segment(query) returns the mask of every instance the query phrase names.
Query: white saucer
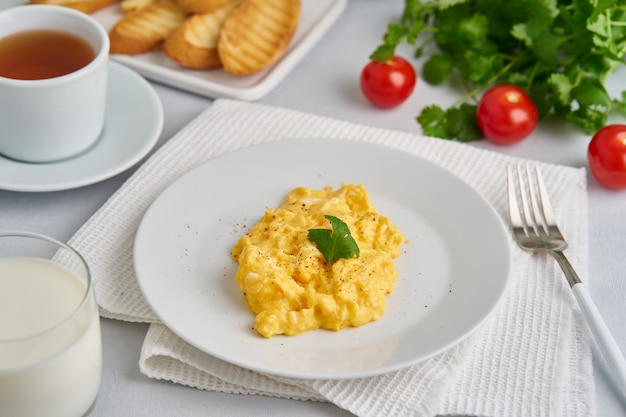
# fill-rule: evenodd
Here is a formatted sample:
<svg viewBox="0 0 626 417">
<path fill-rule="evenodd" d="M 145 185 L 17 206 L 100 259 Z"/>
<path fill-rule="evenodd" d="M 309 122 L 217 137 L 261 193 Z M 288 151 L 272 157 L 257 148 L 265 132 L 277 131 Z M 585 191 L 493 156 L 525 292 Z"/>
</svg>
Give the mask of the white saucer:
<svg viewBox="0 0 626 417">
<path fill-rule="evenodd" d="M 102 181 L 126 170 L 141 160 L 155 146 L 163 127 L 163 109 L 157 94 L 149 83 L 134 71 L 114 62 L 109 62 L 109 70 L 108 91 L 104 130 L 97 143 L 78 156 L 53 163 L 25 163 L 6 158 L 0 155 L 0 189 L 16 191 L 39 192 L 55 191 L 80 187 Z"/>
</svg>

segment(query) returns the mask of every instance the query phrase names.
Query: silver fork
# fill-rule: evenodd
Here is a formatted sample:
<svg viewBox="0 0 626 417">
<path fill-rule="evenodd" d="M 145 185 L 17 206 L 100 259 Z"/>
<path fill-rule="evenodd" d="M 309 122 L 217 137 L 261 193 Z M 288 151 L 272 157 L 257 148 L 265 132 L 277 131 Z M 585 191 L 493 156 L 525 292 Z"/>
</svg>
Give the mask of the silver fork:
<svg viewBox="0 0 626 417">
<path fill-rule="evenodd" d="M 523 249 L 531 251 L 541 251 L 550 253 L 556 260 L 561 267 L 579 305 L 586 321 L 621 390 L 622 395 L 626 396 L 626 362 L 623 355 L 585 287 L 563 252 L 567 247 L 567 243 L 557 225 L 539 167 L 534 168 L 534 176 L 530 167 L 514 169 L 508 165 L 507 171 L 509 214 L 514 237 L 518 245 Z M 521 210 L 517 203 L 521 202 Z"/>
</svg>

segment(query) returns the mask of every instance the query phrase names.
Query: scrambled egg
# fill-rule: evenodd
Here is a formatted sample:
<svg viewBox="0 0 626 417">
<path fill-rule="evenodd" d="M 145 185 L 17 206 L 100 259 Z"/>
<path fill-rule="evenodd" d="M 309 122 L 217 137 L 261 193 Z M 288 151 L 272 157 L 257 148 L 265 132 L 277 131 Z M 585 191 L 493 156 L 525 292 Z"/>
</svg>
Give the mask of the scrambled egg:
<svg viewBox="0 0 626 417">
<path fill-rule="evenodd" d="M 400 256 L 400 246 L 404 239 L 403 234 L 386 217 L 376 214 L 364 185 L 345 185 L 334 191 L 330 186 L 318 191 L 302 187 L 292 190 L 278 208 L 267 209 L 264 216 L 232 249 L 232 259 L 239 263 L 236 279 L 241 288 L 249 309 L 256 315 L 255 329 L 265 338 L 279 334 L 296 335 L 316 328 L 339 330 L 348 326 L 358 326 L 379 319 L 385 312 L 385 296 L 392 292 L 397 275 L 392 259 Z M 328 265 L 319 249 L 308 238 L 308 230 L 312 228 L 332 228 L 324 215 L 332 215 L 346 223 L 359 247 L 359 258 L 341 259 Z"/>
</svg>

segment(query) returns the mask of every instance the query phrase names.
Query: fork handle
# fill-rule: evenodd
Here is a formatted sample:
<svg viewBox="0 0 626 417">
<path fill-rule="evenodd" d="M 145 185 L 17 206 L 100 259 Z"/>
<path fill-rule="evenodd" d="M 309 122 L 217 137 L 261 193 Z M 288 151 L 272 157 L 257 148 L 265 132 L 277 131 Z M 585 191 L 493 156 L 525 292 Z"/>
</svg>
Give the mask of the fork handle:
<svg viewBox="0 0 626 417">
<path fill-rule="evenodd" d="M 581 282 L 573 268 L 565 256 L 561 251 L 553 251 L 552 253 L 562 269 L 572 290 L 585 319 L 591 331 L 621 390 L 622 395 L 626 396 L 626 361 L 622 353 L 585 286 Z"/>
<path fill-rule="evenodd" d="M 609 366 L 624 396 L 626 396 L 626 362 L 623 355 L 618 346 L 586 288 L 581 282 L 571 287 L 583 314 L 597 342 L 599 347 Z"/>
</svg>

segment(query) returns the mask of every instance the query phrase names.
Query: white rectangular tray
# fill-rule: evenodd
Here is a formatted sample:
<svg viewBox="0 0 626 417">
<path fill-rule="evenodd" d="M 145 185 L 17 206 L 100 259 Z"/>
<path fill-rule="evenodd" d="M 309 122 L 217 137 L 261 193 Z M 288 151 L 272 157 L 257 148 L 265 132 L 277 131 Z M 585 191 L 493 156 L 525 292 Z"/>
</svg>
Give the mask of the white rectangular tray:
<svg viewBox="0 0 626 417">
<path fill-rule="evenodd" d="M 201 95 L 216 98 L 220 97 L 233 98 L 248 101 L 254 101 L 261 98 L 275 87 L 288 73 L 312 48 L 337 19 L 346 6 L 347 0 L 302 0 L 302 6 L 300 23 L 288 48 L 279 61 L 261 72 L 246 76 L 232 75 L 221 69 L 203 70 L 185 69 L 158 50 L 136 56 L 112 55 L 111 59 L 128 66 L 149 79 Z M 122 15 L 119 5 L 113 5 L 94 13 L 94 16 L 108 31 Z"/>
</svg>

